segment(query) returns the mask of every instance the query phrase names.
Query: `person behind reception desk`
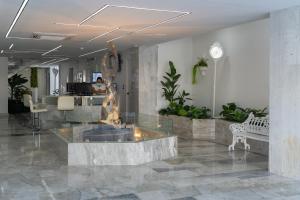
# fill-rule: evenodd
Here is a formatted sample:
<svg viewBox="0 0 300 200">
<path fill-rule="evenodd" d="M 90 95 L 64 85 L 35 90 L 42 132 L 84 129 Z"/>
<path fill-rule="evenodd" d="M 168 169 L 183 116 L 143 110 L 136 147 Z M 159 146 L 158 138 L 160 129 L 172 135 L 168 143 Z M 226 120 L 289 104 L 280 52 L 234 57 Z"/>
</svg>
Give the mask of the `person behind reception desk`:
<svg viewBox="0 0 300 200">
<path fill-rule="evenodd" d="M 107 93 L 107 87 L 106 85 L 101 77 L 98 77 L 96 83 L 92 85 L 92 89 L 93 95 L 102 95 Z"/>
</svg>

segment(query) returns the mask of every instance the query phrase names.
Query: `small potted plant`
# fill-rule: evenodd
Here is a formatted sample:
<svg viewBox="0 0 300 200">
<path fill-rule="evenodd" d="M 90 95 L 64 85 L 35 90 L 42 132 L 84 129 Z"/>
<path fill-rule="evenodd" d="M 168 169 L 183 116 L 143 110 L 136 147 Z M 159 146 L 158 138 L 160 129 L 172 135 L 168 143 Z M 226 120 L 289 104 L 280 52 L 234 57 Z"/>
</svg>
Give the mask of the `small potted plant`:
<svg viewBox="0 0 300 200">
<path fill-rule="evenodd" d="M 200 57 L 199 59 L 198 57 L 198 62 L 194 65 L 193 70 L 193 78 L 192 83 L 195 84 L 196 84 L 197 80 L 196 81 L 197 71 L 199 69 L 201 73 L 201 75 L 205 76 L 206 74 L 206 72 L 208 68 L 208 59 L 207 59 L 204 57 Z"/>
</svg>

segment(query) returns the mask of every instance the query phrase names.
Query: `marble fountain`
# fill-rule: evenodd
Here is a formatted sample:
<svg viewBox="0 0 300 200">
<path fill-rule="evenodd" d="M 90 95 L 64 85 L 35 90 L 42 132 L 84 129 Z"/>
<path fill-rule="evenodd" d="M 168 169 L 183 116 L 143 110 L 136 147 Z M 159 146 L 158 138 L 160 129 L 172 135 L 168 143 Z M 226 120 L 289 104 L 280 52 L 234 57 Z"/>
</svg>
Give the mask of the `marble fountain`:
<svg viewBox="0 0 300 200">
<path fill-rule="evenodd" d="M 102 77 L 106 83 L 107 87 L 107 94 L 103 100 L 101 108 L 101 118 L 100 123 L 94 124 L 85 123 L 73 124 L 59 128 L 51 129 L 58 138 L 61 145 L 60 149 L 62 154 L 68 159 L 68 165 L 74 166 L 79 165 L 90 166 L 113 165 L 137 165 L 157 160 L 162 160 L 177 156 L 177 136 L 172 134 L 173 126 L 172 121 L 165 119 L 161 119 L 157 116 L 138 115 L 131 119 L 129 123 L 120 116 L 119 96 L 116 89 L 112 84 L 117 72 L 118 66 L 118 53 L 115 45 L 111 41 L 108 45 L 108 52 L 102 57 L 101 66 Z M 84 117 L 85 121 L 90 117 Z M 112 58 L 115 62 L 110 62 Z"/>
<path fill-rule="evenodd" d="M 59 140 L 57 149 L 59 149 L 61 154 L 66 158 L 69 166 L 91 166 L 114 165 L 137 165 L 153 161 L 171 158 L 177 156 L 177 136 L 172 134 L 172 121 L 159 121 L 158 117 L 151 116 L 139 115 L 137 120 L 133 123 L 125 126 L 119 127 L 108 124 L 71 124 L 67 127 L 52 128 L 51 130 L 57 138 Z"/>
</svg>

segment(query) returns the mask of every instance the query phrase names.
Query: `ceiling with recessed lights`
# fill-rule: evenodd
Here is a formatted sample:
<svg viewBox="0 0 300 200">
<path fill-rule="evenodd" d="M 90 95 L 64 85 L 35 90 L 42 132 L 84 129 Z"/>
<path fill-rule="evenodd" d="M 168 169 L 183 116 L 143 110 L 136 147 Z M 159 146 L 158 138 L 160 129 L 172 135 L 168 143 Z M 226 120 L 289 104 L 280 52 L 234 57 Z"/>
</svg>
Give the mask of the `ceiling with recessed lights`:
<svg viewBox="0 0 300 200">
<path fill-rule="evenodd" d="M 113 41 L 120 50 L 135 46 L 144 45 L 149 45 L 198 34 L 266 17 L 270 12 L 296 5 L 300 5 L 300 0 L 232 0 L 117 0 L 13 0 L 0 0 L 0 44 L 1 56 L 7 56 L 13 58 L 35 59 L 41 62 L 46 62 L 73 59 L 94 56 L 105 50 L 107 42 Z"/>
</svg>

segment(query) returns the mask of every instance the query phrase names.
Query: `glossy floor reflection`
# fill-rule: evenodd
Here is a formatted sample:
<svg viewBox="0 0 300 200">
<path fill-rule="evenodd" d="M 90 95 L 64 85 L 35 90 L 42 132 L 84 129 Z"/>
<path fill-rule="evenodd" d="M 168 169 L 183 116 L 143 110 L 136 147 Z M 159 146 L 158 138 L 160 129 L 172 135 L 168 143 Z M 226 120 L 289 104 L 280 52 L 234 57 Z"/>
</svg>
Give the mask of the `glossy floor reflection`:
<svg viewBox="0 0 300 200">
<path fill-rule="evenodd" d="M 68 167 L 65 160 L 57 155 L 54 136 L 43 130 L 41 136 L 33 137 L 30 129 L 27 125 L 26 118 L 0 117 L 0 199 L 53 200 L 59 199 L 82 200 L 95 200 L 99 199 L 108 200 L 114 199 L 127 200 L 166 200 L 170 199 L 191 200 L 199 199 L 208 200 L 226 199 L 230 200 L 241 199 L 278 199 L 300 200 L 300 182 L 293 180 L 269 174 L 267 170 L 267 158 L 261 155 L 239 151 L 228 153 L 227 147 L 209 142 L 179 140 L 178 149 L 180 155 L 176 158 L 164 161 L 154 162 L 139 166 L 113 166 L 89 168 L 85 167 Z"/>
</svg>

